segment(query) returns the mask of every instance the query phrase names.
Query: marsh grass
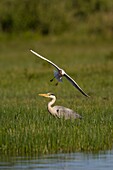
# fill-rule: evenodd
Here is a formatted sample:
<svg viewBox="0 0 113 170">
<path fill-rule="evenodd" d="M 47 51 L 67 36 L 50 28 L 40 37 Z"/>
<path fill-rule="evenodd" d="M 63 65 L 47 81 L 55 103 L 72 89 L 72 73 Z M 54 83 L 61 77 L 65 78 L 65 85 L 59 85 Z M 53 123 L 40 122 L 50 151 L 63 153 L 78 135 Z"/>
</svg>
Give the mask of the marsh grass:
<svg viewBox="0 0 113 170">
<path fill-rule="evenodd" d="M 6 154 L 23 155 L 42 154 L 49 153 L 66 152 L 85 151 L 96 152 L 103 150 L 112 149 L 113 137 L 113 106 L 112 108 L 113 100 L 113 69 L 112 44 L 107 43 L 97 44 L 96 42 L 91 44 L 75 44 L 71 42 L 63 41 L 64 38 L 59 40 L 52 37 L 51 39 L 47 38 L 40 40 L 17 40 L 6 41 L 1 45 L 0 60 L 0 101 L 0 152 Z M 52 72 L 53 68 L 42 60 L 35 58 L 29 51 L 31 48 L 63 67 L 91 97 L 87 99 L 83 96 L 66 80 L 57 86 L 55 86 L 55 82 L 51 83 L 49 81 L 53 76 Z M 64 120 L 56 119 L 47 112 L 47 100 L 38 96 L 38 94 L 43 92 L 52 92 L 56 94 L 57 98 L 57 105 L 63 105 L 72 109 L 79 113 L 84 118 L 81 120 Z"/>
</svg>

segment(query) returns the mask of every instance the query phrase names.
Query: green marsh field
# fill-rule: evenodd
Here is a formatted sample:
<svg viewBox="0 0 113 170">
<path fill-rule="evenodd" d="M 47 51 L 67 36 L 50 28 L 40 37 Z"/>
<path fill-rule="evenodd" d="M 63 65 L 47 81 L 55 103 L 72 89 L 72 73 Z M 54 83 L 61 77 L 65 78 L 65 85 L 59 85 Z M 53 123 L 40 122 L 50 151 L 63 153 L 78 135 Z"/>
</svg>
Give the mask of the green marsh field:
<svg viewBox="0 0 113 170">
<path fill-rule="evenodd" d="M 81 151 L 90 152 L 97 152 L 101 150 L 105 150 L 112 149 L 113 145 L 113 42 L 84 40 L 80 42 L 75 41 L 74 34 L 71 38 L 68 36 L 51 36 L 43 38 L 32 35 L 31 37 L 27 36 L 23 38 L 22 36 L 17 38 L 13 37 L 12 38 L 7 36 L 1 40 L 0 45 L 0 152 L 4 154 L 20 155 L 46 154 L 50 153 L 69 152 Z M 81 120 L 70 120 L 56 119 L 48 113 L 47 108 L 48 99 L 38 96 L 38 93 L 45 93 L 48 92 L 53 92 L 57 97 L 56 104 L 64 106 L 72 109 L 79 113 L 84 118 Z M 53 72 L 54 68 L 44 61 L 36 57 L 29 51 L 31 48 L 35 51 L 51 60 L 66 71 L 80 86 L 90 97 L 89 99 L 85 97 L 64 78 L 62 83 L 55 87 L 55 81 L 51 83 L 50 80 L 53 76 Z"/>
</svg>

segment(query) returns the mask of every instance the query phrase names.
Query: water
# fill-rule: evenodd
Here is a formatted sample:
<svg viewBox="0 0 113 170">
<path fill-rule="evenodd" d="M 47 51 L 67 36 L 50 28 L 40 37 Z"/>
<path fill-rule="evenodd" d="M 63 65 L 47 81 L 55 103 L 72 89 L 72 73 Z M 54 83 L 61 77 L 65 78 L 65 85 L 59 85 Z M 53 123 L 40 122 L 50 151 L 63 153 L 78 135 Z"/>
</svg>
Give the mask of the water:
<svg viewBox="0 0 113 170">
<path fill-rule="evenodd" d="M 113 168 L 113 149 L 112 151 L 108 151 L 103 153 L 95 154 L 76 153 L 64 154 L 58 154 L 48 155 L 40 157 L 31 157 L 33 158 L 27 157 L 12 157 L 3 159 L 3 157 L 0 161 L 0 170 L 40 170 L 112 170 Z"/>
</svg>

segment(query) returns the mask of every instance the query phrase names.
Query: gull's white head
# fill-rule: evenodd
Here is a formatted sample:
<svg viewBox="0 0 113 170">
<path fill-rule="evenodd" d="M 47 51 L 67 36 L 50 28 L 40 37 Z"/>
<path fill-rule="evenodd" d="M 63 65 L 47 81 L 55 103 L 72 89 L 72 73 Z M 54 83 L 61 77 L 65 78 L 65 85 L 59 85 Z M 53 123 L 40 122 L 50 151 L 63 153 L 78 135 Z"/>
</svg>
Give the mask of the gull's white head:
<svg viewBox="0 0 113 170">
<path fill-rule="evenodd" d="M 60 71 L 62 75 L 62 77 L 65 73 L 65 72 L 62 68 Z"/>
</svg>

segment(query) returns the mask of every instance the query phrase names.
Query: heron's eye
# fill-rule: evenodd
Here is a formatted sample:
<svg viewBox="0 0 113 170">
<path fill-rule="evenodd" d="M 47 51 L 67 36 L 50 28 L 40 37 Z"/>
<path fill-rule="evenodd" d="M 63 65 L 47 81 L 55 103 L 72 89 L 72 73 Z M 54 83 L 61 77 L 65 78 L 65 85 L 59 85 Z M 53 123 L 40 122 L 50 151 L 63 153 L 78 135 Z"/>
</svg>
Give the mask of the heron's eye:
<svg viewBox="0 0 113 170">
<path fill-rule="evenodd" d="M 48 96 L 56 96 L 52 93 L 48 93 Z"/>
<path fill-rule="evenodd" d="M 50 95 L 56 96 L 52 93 Z"/>
</svg>

